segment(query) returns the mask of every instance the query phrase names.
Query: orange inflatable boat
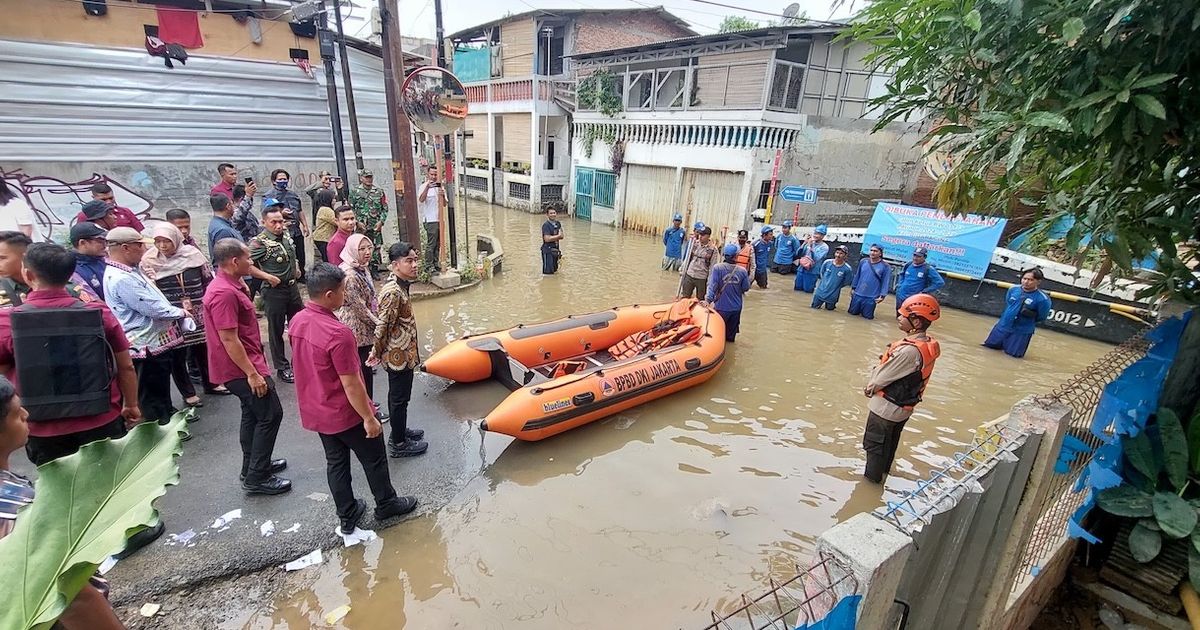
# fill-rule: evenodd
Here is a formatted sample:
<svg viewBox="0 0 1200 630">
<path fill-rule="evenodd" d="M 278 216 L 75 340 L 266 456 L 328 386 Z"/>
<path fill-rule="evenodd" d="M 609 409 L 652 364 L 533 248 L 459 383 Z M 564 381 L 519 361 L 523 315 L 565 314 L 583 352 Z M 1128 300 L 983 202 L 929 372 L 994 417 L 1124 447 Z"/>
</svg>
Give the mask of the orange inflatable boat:
<svg viewBox="0 0 1200 630">
<path fill-rule="evenodd" d="M 514 391 L 485 417 L 483 429 L 534 442 L 709 380 L 724 362 L 725 324 L 718 313 L 694 299 L 684 299 L 673 303 L 629 306 L 466 337 L 455 341 L 431 356 L 422 366 L 424 371 L 459 382 L 478 382 L 493 377 Z"/>
</svg>

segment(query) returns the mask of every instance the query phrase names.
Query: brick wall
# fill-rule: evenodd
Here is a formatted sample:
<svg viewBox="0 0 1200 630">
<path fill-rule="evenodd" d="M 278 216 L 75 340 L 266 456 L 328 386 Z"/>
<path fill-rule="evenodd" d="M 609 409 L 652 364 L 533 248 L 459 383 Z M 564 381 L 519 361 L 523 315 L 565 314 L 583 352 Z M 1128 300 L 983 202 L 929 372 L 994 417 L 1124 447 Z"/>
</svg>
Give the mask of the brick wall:
<svg viewBox="0 0 1200 630">
<path fill-rule="evenodd" d="M 575 44 L 575 54 L 618 48 L 691 36 L 686 30 L 656 14 L 647 12 L 624 14 L 581 14 L 576 21 Z"/>
</svg>

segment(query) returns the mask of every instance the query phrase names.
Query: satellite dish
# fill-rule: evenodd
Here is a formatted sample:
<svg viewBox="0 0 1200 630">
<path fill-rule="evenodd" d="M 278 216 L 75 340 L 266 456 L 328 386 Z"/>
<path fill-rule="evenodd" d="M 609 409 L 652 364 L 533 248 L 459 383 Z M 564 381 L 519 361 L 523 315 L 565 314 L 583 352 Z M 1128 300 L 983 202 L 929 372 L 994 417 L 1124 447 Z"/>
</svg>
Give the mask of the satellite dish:
<svg viewBox="0 0 1200 630">
<path fill-rule="evenodd" d="M 795 18 L 799 15 L 800 9 L 800 3 L 792 3 L 786 7 L 783 11 L 782 15 L 785 17 L 790 19 Z"/>
</svg>

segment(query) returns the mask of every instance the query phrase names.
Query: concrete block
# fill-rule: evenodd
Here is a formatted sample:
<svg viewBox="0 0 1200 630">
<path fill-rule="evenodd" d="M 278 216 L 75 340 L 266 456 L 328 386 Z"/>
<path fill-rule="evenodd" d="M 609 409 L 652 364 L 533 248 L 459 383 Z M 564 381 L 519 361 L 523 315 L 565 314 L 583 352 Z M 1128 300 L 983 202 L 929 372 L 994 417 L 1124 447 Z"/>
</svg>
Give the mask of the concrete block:
<svg viewBox="0 0 1200 630">
<path fill-rule="evenodd" d="M 889 523 L 869 514 L 859 514 L 824 532 L 817 541 L 817 553 L 831 556 L 854 577 L 858 584 L 857 593 L 863 596 L 857 628 L 884 628 L 890 616 L 899 583 L 912 548 L 912 539 Z M 838 592 L 839 597 L 853 594 L 849 592 Z"/>
<path fill-rule="evenodd" d="M 432 275 L 431 282 L 440 289 L 450 289 L 461 285 L 461 277 L 459 273 L 455 271 L 446 271 Z"/>
<path fill-rule="evenodd" d="M 476 247 L 477 251 L 485 255 L 490 262 L 491 275 L 499 274 L 502 270 L 504 255 L 503 248 L 498 238 L 490 234 L 476 234 Z"/>
</svg>

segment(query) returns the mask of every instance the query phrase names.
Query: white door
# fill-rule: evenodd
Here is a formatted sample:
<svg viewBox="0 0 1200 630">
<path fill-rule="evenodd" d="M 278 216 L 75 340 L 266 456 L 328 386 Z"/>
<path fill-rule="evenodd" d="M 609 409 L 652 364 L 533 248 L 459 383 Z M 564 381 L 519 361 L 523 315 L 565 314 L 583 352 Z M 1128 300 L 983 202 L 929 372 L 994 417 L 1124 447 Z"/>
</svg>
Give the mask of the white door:
<svg viewBox="0 0 1200 630">
<path fill-rule="evenodd" d="M 675 169 L 667 167 L 636 165 L 631 164 L 626 166 L 624 178 L 625 193 L 622 226 L 627 229 L 654 234 L 658 234 L 671 225 L 671 220 L 677 205 L 674 198 L 674 189 Z"/>
<path fill-rule="evenodd" d="M 744 173 L 740 172 L 716 171 L 684 169 L 682 196 L 685 220 L 688 227 L 698 221 L 712 227 L 714 240 L 720 240 L 724 229 L 726 242 L 735 240 L 737 231 L 744 228 L 747 213 L 742 193 Z"/>
</svg>

